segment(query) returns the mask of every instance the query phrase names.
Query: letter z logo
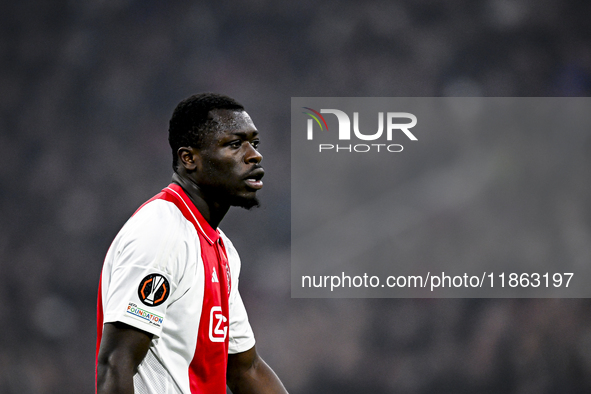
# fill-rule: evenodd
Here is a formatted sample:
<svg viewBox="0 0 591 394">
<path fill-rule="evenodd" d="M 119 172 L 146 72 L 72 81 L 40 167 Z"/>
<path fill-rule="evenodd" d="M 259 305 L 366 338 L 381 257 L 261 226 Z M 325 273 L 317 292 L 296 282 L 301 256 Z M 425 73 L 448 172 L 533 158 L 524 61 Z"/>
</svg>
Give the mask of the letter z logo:
<svg viewBox="0 0 591 394">
<path fill-rule="evenodd" d="M 226 338 L 227 332 L 227 324 L 226 326 L 227 319 L 222 313 L 222 308 L 219 306 L 213 306 L 210 312 L 209 337 L 212 342 L 224 342 Z"/>
</svg>

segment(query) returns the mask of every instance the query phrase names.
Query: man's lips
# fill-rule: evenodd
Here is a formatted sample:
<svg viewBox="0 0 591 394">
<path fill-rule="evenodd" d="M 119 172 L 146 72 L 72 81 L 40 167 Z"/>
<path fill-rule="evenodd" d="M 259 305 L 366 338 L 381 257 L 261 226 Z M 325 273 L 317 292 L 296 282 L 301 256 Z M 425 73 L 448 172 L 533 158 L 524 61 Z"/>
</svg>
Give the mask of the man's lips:
<svg viewBox="0 0 591 394">
<path fill-rule="evenodd" d="M 250 188 L 257 189 L 257 190 L 262 188 L 263 187 L 263 183 L 261 180 L 257 180 L 250 178 L 249 178 L 245 180 L 245 181 Z"/>
<path fill-rule="evenodd" d="M 257 190 L 262 188 L 263 187 L 263 183 L 261 179 L 264 175 L 264 171 L 262 168 L 258 168 L 249 173 L 245 178 L 245 181 L 249 187 Z"/>
</svg>

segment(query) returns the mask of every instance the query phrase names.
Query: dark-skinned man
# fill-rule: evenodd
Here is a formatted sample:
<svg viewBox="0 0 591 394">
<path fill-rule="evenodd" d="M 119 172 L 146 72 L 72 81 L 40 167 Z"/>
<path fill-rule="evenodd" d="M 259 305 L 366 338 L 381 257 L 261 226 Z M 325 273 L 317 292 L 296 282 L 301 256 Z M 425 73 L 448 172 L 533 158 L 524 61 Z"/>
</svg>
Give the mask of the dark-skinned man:
<svg viewBox="0 0 591 394">
<path fill-rule="evenodd" d="M 274 394 L 287 392 L 278 378 L 256 352 L 254 337 L 238 289 L 240 260 L 235 248 L 218 226 L 231 206 L 250 208 L 259 205 L 255 194 L 263 185 L 262 155 L 258 152 L 259 133 L 241 104 L 226 96 L 206 93 L 189 97 L 177 106 L 170 121 L 169 140 L 173 155 L 173 173 L 172 183 L 138 209 L 123 227 L 111 245 L 105 259 L 100 283 L 98 304 L 96 381 L 98 394 L 128 393 L 145 394 L 181 393 L 226 394 L 226 384 L 234 394 L 249 393 Z"/>
</svg>

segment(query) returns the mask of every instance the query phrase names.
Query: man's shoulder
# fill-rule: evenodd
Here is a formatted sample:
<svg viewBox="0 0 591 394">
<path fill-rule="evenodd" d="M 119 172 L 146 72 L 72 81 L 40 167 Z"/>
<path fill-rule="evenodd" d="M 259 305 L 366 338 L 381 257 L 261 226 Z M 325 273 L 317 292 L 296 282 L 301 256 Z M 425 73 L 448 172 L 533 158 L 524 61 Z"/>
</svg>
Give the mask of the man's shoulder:
<svg viewBox="0 0 591 394">
<path fill-rule="evenodd" d="M 182 213 L 174 203 L 161 199 L 154 199 L 143 204 L 132 216 L 129 220 L 147 221 L 153 224 L 164 224 L 182 220 L 186 221 Z"/>
<path fill-rule="evenodd" d="M 121 231 L 122 234 L 146 235 L 153 234 L 151 235 L 178 233 L 180 231 L 191 233 L 192 226 L 185 218 L 180 210 L 172 203 L 168 201 L 160 199 L 155 199 L 145 203 L 132 215 L 124 226 Z"/>
<path fill-rule="evenodd" d="M 143 205 L 125 224 L 118 233 L 110 247 L 105 260 L 106 264 L 115 267 L 127 264 L 142 266 L 156 262 L 161 270 L 169 273 L 184 272 L 187 262 L 197 262 L 196 256 L 199 252 L 200 245 L 197 234 L 192 224 L 185 219 L 182 214 L 174 204 L 164 200 L 154 200 Z"/>
</svg>

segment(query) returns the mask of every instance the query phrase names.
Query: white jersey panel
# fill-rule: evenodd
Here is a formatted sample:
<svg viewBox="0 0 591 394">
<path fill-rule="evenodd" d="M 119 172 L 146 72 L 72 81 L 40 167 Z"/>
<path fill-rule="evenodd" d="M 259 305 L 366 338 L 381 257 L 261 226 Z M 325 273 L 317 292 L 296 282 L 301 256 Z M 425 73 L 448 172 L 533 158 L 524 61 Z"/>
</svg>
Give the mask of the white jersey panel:
<svg viewBox="0 0 591 394">
<path fill-rule="evenodd" d="M 229 353 L 232 354 L 243 352 L 252 348 L 255 344 L 255 338 L 251 327 L 249 323 L 247 313 L 242 300 L 238 289 L 239 281 L 239 277 L 241 266 L 241 261 L 237 251 L 228 237 L 219 229 L 224 244 L 230 268 L 231 282 L 232 284 L 229 299 L 229 318 L 230 322 L 229 333 Z"/>
<path fill-rule="evenodd" d="M 119 321 L 153 334 L 154 338 L 147 355 L 140 365 L 134 379 L 137 392 L 149 394 L 172 393 L 190 393 L 188 369 L 195 353 L 197 334 L 201 316 L 204 287 L 204 271 L 199 238 L 195 227 L 187 220 L 173 203 L 158 199 L 145 204 L 123 227 L 113 242 L 108 252 L 103 269 L 102 288 L 104 323 Z M 163 287 L 153 300 L 147 300 L 152 284 L 157 283 L 161 286 L 168 284 L 169 295 L 164 294 Z M 144 282 L 149 282 L 145 287 L 145 293 L 140 292 Z M 166 387 L 166 391 L 161 391 L 160 387 Z M 155 280 L 146 279 L 152 275 Z"/>
</svg>

